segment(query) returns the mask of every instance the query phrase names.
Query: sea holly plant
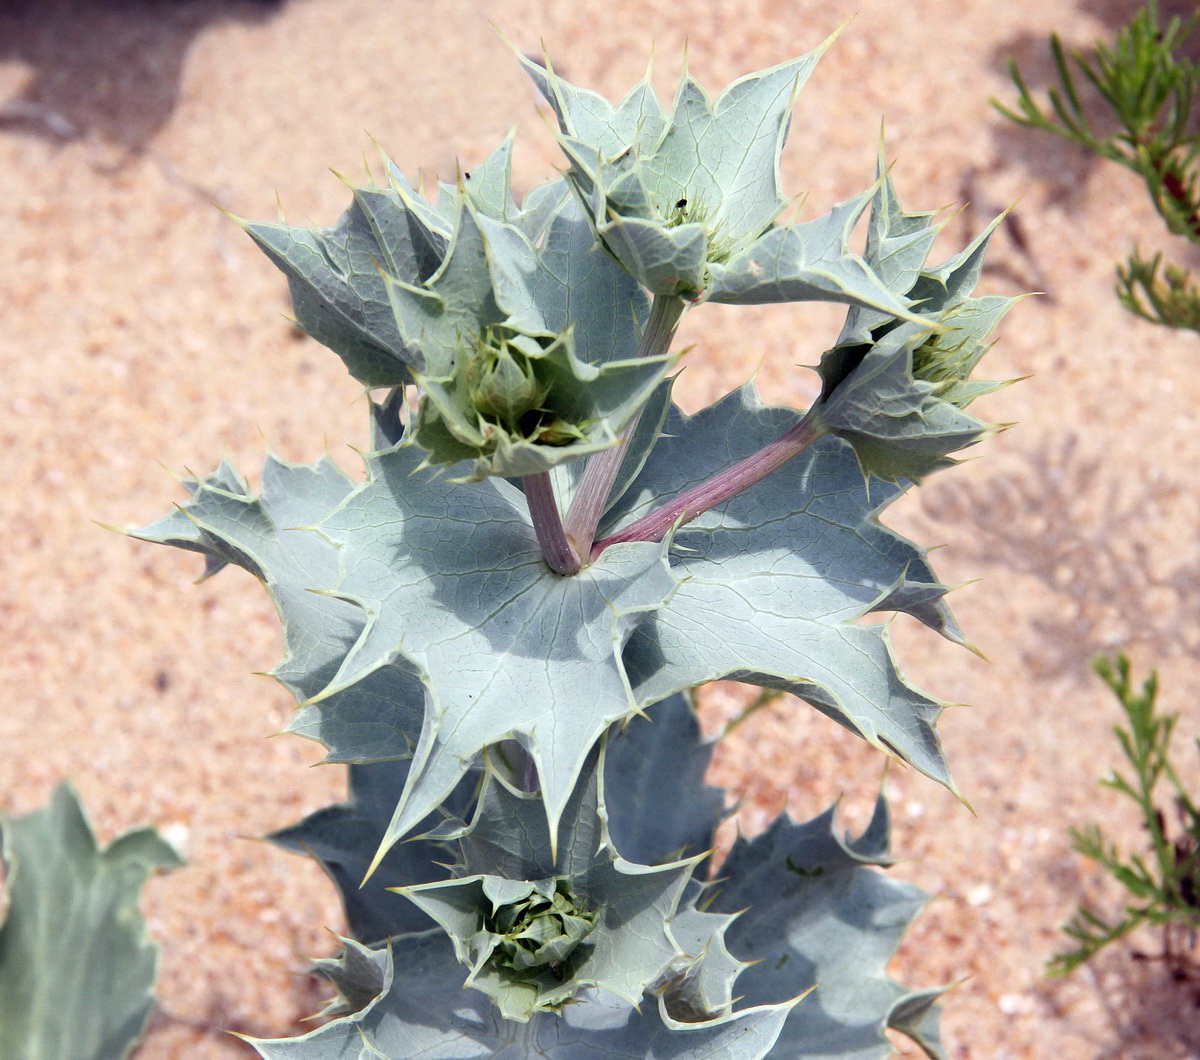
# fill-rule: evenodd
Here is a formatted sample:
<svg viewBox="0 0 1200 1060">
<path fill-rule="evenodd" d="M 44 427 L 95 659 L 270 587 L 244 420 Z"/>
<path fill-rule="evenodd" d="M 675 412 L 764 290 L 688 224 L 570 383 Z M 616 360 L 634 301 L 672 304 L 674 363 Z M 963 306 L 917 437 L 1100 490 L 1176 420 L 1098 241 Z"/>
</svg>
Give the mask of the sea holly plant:
<svg viewBox="0 0 1200 1060">
<path fill-rule="evenodd" d="M 721 677 L 792 693 L 893 757 L 954 789 L 934 725 L 942 706 L 904 681 L 878 615 L 903 612 L 955 642 L 966 643 L 923 550 L 880 523 L 887 504 L 993 429 L 966 408 L 998 384 L 970 379 L 1011 299 L 974 295 L 991 228 L 945 263 L 928 263 L 938 219 L 902 209 L 882 155 L 871 188 L 814 220 L 784 222 L 779 163 L 796 97 L 825 48 L 738 80 L 714 100 L 686 73 L 669 108 L 645 79 L 615 105 L 529 60 L 521 60 L 553 110 L 568 166 L 560 177 L 517 197 L 510 178 L 512 139 L 430 199 L 384 157 L 382 179 L 352 187 L 350 208 L 327 230 L 250 222 L 244 228 L 288 278 L 298 325 L 335 352 L 370 391 L 372 440 L 360 481 L 323 459 L 304 466 L 270 458 L 256 490 L 230 465 L 186 482 L 190 498 L 134 536 L 204 554 L 209 575 L 232 563 L 262 580 L 282 616 L 286 654 L 274 673 L 300 703 L 289 731 L 322 742 L 331 762 L 350 765 L 351 798 L 275 835 L 280 845 L 316 856 L 342 893 L 352 938 L 314 969 L 336 988 L 325 1025 L 298 1039 L 253 1042 L 261 1056 L 872 1057 L 887 1053 L 889 1027 L 938 1057 L 936 989 L 907 991 L 884 969 L 921 896 L 877 871 L 889 862 L 886 801 L 861 837 L 840 834 L 831 811 L 804 824 L 783 816 L 761 837 L 739 840 L 719 868 L 711 857 L 725 796 L 702 780 L 712 746 L 699 735 L 690 690 Z M 690 416 L 671 401 L 679 320 L 711 301 L 739 304 L 812 300 L 844 304 L 847 323 L 820 362 L 821 394 L 808 411 L 766 405 L 749 384 Z"/>
<path fill-rule="evenodd" d="M 888 864 L 888 815 L 883 798 L 862 837 L 841 836 L 830 811 L 803 824 L 782 816 L 761 836 L 737 842 L 715 879 L 709 881 L 705 859 L 722 816 L 723 794 L 702 781 L 713 745 L 701 737 L 690 698 L 675 694 L 626 726 L 612 728 L 590 756 L 564 819 L 557 860 L 549 856 L 545 819 L 535 793 L 523 791 L 503 753 L 489 755 L 477 771 L 478 807 L 470 821 L 451 814 L 426 836 L 393 849 L 393 876 L 421 877 L 434 860 L 450 866 L 446 879 L 399 888 L 414 904 L 404 902 L 377 880 L 339 883 L 354 934 L 337 958 L 318 961 L 315 968 L 338 992 L 325 1014 L 341 1017 L 300 1039 L 253 1042 L 264 1057 L 417 1056 L 512 1057 L 883 1056 L 886 1027 L 904 1033 L 935 1057 L 943 1055 L 937 1034 L 937 989 L 910 992 L 886 976 L 885 967 L 900 935 L 925 900 L 914 887 L 888 880 L 872 866 Z M 362 838 L 383 836 L 388 815 L 377 786 L 398 779 L 390 762 L 350 766 L 352 802 L 320 812 L 273 838 L 294 850 L 310 850 L 339 882 L 347 880 L 336 868 L 361 856 Z M 652 796 L 659 812 L 645 812 Z"/>
</svg>

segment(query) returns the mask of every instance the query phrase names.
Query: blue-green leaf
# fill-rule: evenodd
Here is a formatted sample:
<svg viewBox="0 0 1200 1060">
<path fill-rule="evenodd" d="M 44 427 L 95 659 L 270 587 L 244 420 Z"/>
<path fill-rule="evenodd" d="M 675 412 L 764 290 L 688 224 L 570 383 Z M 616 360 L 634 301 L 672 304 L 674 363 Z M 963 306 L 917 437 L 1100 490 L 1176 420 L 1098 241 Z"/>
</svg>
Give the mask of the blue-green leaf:
<svg viewBox="0 0 1200 1060">
<path fill-rule="evenodd" d="M 680 693 L 654 705 L 608 737 L 605 762 L 604 789 L 609 831 L 615 848 L 628 860 L 649 866 L 706 852 L 713 847 L 715 829 L 724 812 L 724 790 L 703 783 L 714 745 L 701 736 L 690 695 Z"/>
<path fill-rule="evenodd" d="M 298 1038 L 270 1041 L 250 1039 L 250 1043 L 266 1060 L 404 1060 L 424 1056 L 460 1060 L 527 1060 L 532 1056 L 555 1060 L 753 1060 L 768 1056 L 793 1003 L 753 1008 L 702 1023 L 680 1023 L 667 1016 L 664 1002 L 642 1004 L 640 1011 L 614 999 L 593 995 L 567 1007 L 562 1016 L 537 1012 L 526 1024 L 502 1019 L 484 993 L 462 988 L 463 970 L 446 935 L 439 931 L 403 936 L 373 956 L 380 996 L 361 1010 Z"/>
<path fill-rule="evenodd" d="M 243 567 L 263 582 L 276 603 L 284 628 L 285 658 L 273 674 L 299 698 L 314 696 L 326 686 L 347 651 L 361 634 L 365 618 L 357 607 L 314 590 L 329 590 L 338 579 L 339 561 L 336 547 L 312 528 L 347 497 L 355 485 L 327 458 L 310 465 L 289 464 L 270 456 L 264 466 L 262 491 L 257 497 L 227 463 L 205 479 L 186 483 L 193 496 L 169 516 L 130 534 L 138 539 L 170 545 L 206 555 L 210 569 L 230 563 Z"/>
<path fill-rule="evenodd" d="M 254 498 L 206 481 L 175 514 L 133 535 L 210 554 L 245 567 L 264 582 L 283 618 L 287 657 L 276 673 L 304 699 L 304 707 L 330 711 L 326 720 L 305 709 L 296 727 L 334 746 L 340 760 L 414 759 L 385 847 L 415 827 L 452 789 L 485 748 L 510 738 L 522 742 L 536 762 L 552 832 L 587 755 L 607 726 L 637 710 L 620 652 L 644 613 L 662 606 L 677 586 L 660 545 L 640 543 L 615 548 L 574 578 L 556 576 L 543 561 L 523 498 L 508 482 L 452 483 L 422 467 L 423 452 L 409 443 L 367 457 L 368 481 L 351 491 L 320 462 L 310 468 L 276 468 L 301 496 L 331 504 L 324 516 L 291 507 L 268 492 Z M 395 694 L 403 696 L 386 715 L 372 719 L 372 701 Z M 418 734 L 410 726 L 416 712 L 414 680 L 423 689 L 423 722 Z M 280 511 L 306 518 L 307 527 L 293 530 Z M 404 680 L 379 676 L 384 670 L 409 676 Z M 364 738 L 386 741 L 373 749 Z"/>
<path fill-rule="evenodd" d="M 389 186 L 381 189 L 373 184 L 354 190 L 354 202 L 331 229 L 313 229 L 277 223 L 244 223 L 244 229 L 288 279 L 297 323 L 311 336 L 338 354 L 354 377 L 370 387 L 409 384 L 416 354 L 404 341 L 396 325 L 384 283 L 385 273 L 417 283 L 431 275 L 443 255 L 448 235 L 447 223 L 422 203 L 395 168 L 388 164 Z"/>
<path fill-rule="evenodd" d="M 833 38 L 806 55 L 734 81 L 714 102 L 685 71 L 669 115 L 665 115 L 646 78 L 616 107 L 590 92 L 571 86 L 551 70 L 523 58 L 525 68 L 554 108 L 561 132 L 560 142 L 571 164 L 567 176 L 579 193 L 603 246 L 655 296 L 747 304 L 802 300 L 835 301 L 917 320 L 901 294 L 875 276 L 865 261 L 849 249 L 850 231 L 873 193 L 841 205 L 816 222 L 777 228 L 774 222 L 787 203 L 780 186 L 780 162 L 795 98 Z"/>
<path fill-rule="evenodd" d="M 941 706 L 906 685 L 898 672 L 883 627 L 860 624 L 861 617 L 876 610 L 905 610 L 954 639 L 962 639 L 942 598 L 945 593 L 919 549 L 878 522 L 878 512 L 899 494 L 894 486 L 864 479 L 850 447 L 830 438 L 801 454 L 759 484 L 681 528 L 672 541 L 671 565 L 682 583 L 670 602 L 637 627 L 625 655 L 638 697 L 645 705 L 704 681 L 728 677 L 792 691 L 877 746 L 893 752 L 942 783 L 951 783 L 934 727 Z M 797 420 L 794 410 L 764 407 L 749 386 L 690 418 L 675 410 L 640 474 L 608 518 L 610 531 L 766 445 Z"/>
<path fill-rule="evenodd" d="M 910 991 L 888 977 L 885 969 L 905 929 L 924 904 L 925 897 L 913 886 L 890 880 L 870 866 L 888 864 L 889 818 L 885 799 L 880 798 L 869 826 L 860 838 L 839 835 L 833 809 L 803 824 L 779 817 L 766 832 L 750 840 L 738 839 L 725 862 L 708 908 L 718 912 L 746 911 L 726 931 L 726 943 L 736 956 L 755 963 L 737 979 L 737 989 L 749 1004 L 769 1004 L 817 987 L 791 1011 L 776 1049 L 777 1056 L 850 1060 L 882 1060 L 892 1052 L 883 1030 L 890 1027 L 905 1032 L 936 1060 L 944 1057 L 937 1036 L 935 1001 L 941 990 Z"/>
<path fill-rule="evenodd" d="M 811 222 L 770 229 L 754 242 L 712 265 L 708 300 L 733 304 L 758 304 L 794 301 L 824 301 L 883 311 L 900 318 L 919 321 L 923 318 L 909 307 L 908 301 L 888 287 L 864 259 L 849 249 L 852 230 L 872 198 L 873 190 L 835 206 L 830 212 Z"/>
<path fill-rule="evenodd" d="M 349 801 L 319 810 L 295 825 L 272 833 L 267 838 L 285 849 L 315 858 L 339 890 L 352 936 L 362 943 L 378 943 L 398 934 L 428 929 L 429 918 L 388 890 L 389 884 L 426 882 L 443 879 L 446 871 L 439 864 L 450 857 L 446 844 L 421 838 L 393 846 L 380 862 L 377 873 L 367 880 L 367 873 L 401 795 L 408 772 L 408 763 L 396 761 L 354 765 L 349 768 Z M 469 775 L 442 807 L 446 813 L 465 813 L 475 788 Z"/>
<path fill-rule="evenodd" d="M 594 235 L 573 196 L 551 195 L 546 213 L 539 208 L 534 236 L 527 233 L 524 214 L 505 224 L 477 210 L 466 193 L 460 193 L 451 243 L 437 272 L 422 283 L 388 279 L 388 292 L 401 334 L 421 358 L 413 373 L 423 392 L 412 435 L 434 464 L 474 461 L 469 477 L 531 475 L 616 444 L 622 429 L 657 389 L 672 361 L 669 357 L 637 358 L 639 314 L 645 303 L 627 274 L 595 250 Z"/>
<path fill-rule="evenodd" d="M 819 368 L 824 387 L 817 411 L 822 426 L 851 444 L 865 472 L 890 481 L 915 481 L 955 462 L 950 455 L 977 442 L 996 429 L 964 411 L 973 400 L 1008 384 L 970 380 L 971 374 L 988 349 L 988 334 L 1017 299 L 994 296 L 970 297 L 982 271 L 983 257 L 999 217 L 957 256 L 934 268 L 923 262 L 937 232 L 928 215 L 903 212 L 888 176 L 884 174 L 875 194 L 865 259 L 874 271 L 928 320 L 925 324 L 886 313 L 852 306 L 836 345 L 823 356 Z"/>
<path fill-rule="evenodd" d="M 152 1009 L 158 949 L 149 941 L 137 904 L 142 887 L 153 873 L 178 868 L 183 861 L 152 828 L 129 832 L 100 850 L 75 793 L 66 783 L 56 790 L 48 806 L 24 817 L 1 820 L 7 915 L 0 929 L 0 1054 L 8 1060 L 122 1060 L 134 1049 Z"/>
</svg>

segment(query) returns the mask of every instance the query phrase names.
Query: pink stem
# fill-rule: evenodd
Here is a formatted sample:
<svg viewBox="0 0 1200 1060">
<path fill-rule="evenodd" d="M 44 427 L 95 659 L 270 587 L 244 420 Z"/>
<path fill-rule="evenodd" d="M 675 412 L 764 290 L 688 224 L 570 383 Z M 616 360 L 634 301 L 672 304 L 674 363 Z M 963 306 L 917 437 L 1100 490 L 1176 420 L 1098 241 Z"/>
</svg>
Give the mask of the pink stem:
<svg viewBox="0 0 1200 1060">
<path fill-rule="evenodd" d="M 547 564 L 559 575 L 572 575 L 578 573 L 582 565 L 578 555 L 567 540 L 549 472 L 543 472 L 522 477 L 524 492 L 539 545 Z"/>
<path fill-rule="evenodd" d="M 773 442 L 719 474 L 687 490 L 672 500 L 611 535 L 595 543 L 592 548 L 590 558 L 593 562 L 608 546 L 622 542 L 641 541 L 659 541 L 673 528 L 691 521 L 701 514 L 721 504 L 757 483 L 820 439 L 826 432 L 812 411 Z"/>
<path fill-rule="evenodd" d="M 568 539 L 580 553 L 586 553 L 591 548 L 595 533 L 625 455 L 628 442 L 635 432 L 640 416 L 638 412 L 625 427 L 616 446 L 602 451 L 589 458 L 566 515 L 565 526 Z M 683 300 L 675 297 L 657 296 L 653 302 L 649 321 L 641 339 L 638 356 L 656 356 L 667 353 L 684 308 Z"/>
</svg>

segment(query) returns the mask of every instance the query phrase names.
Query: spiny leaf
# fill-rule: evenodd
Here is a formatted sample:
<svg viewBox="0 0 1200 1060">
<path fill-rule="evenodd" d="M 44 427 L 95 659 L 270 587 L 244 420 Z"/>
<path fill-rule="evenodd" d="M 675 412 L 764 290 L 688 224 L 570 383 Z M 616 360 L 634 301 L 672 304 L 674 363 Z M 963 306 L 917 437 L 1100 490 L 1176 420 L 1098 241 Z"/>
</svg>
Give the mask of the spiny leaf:
<svg viewBox="0 0 1200 1060">
<path fill-rule="evenodd" d="M 446 870 L 438 864 L 459 860 L 462 874 L 485 873 L 531 878 L 587 869 L 601 842 L 599 792 L 591 790 L 592 824 L 584 829 L 578 802 L 588 794 L 578 785 L 563 817 L 574 823 L 560 836 L 557 864 L 550 860 L 545 814 L 536 798 L 500 798 L 495 792 L 473 809 L 474 778 L 470 773 L 440 809 L 459 818 L 459 827 L 438 828 L 435 835 L 394 846 L 370 880 L 362 882 L 403 791 L 408 768 L 405 762 L 385 762 L 350 766 L 350 799 L 346 804 L 328 807 L 268 837 L 286 849 L 316 857 L 338 888 L 354 938 L 370 943 L 425 926 L 425 915 L 411 923 L 411 906 L 385 891 L 390 886 L 443 880 Z M 604 819 L 614 847 L 627 861 L 650 866 L 705 852 L 712 847 L 714 830 L 723 812 L 724 792 L 702 782 L 713 745 L 701 737 L 689 697 L 679 694 L 608 734 L 604 778 Z M 389 737 L 381 724 L 375 731 L 364 708 L 363 750 L 384 747 Z M 328 724 L 335 725 L 346 706 L 338 703 Z M 660 809 L 654 814 L 643 812 L 652 799 Z M 327 702 L 306 709 L 319 717 Z M 490 757 L 494 763 L 505 755 L 503 747 Z M 289 731 L 306 732 L 293 724 Z"/>
<path fill-rule="evenodd" d="M 784 145 L 794 98 L 824 51 L 824 45 L 809 54 L 733 82 L 714 103 L 694 80 L 684 73 L 670 115 L 665 115 L 647 77 L 615 107 L 598 95 L 569 84 L 552 70 L 522 57 L 523 66 L 555 109 L 572 170 L 568 175 L 586 201 L 607 245 L 655 293 L 683 293 L 666 287 L 666 267 L 679 269 L 678 283 L 695 282 L 697 291 L 705 287 L 704 264 L 719 244 L 726 250 L 751 243 L 771 224 L 787 202 L 779 187 L 779 157 Z M 688 246 L 697 248 L 691 266 L 666 264 Z M 695 218 L 680 239 L 671 233 Z M 658 279 L 645 275 L 646 268 L 663 273 Z"/>
<path fill-rule="evenodd" d="M 340 356 L 353 376 L 370 388 L 411 383 L 416 356 L 401 337 L 389 303 L 384 280 L 385 273 L 416 283 L 432 274 L 444 252 L 449 233 L 447 222 L 421 202 L 399 171 L 389 164 L 389 187 L 368 186 L 354 189 L 354 201 L 335 225 L 327 229 L 314 229 L 277 223 L 245 223 L 242 227 L 287 277 L 297 322 L 307 333 Z"/>
<path fill-rule="evenodd" d="M 519 216 L 509 225 L 477 211 L 468 195 L 459 193 L 450 245 L 436 273 L 421 283 L 388 279 L 388 292 L 400 331 L 422 361 L 413 372 L 423 391 L 412 436 L 439 465 L 473 459 L 472 479 L 491 474 L 513 477 L 539 473 L 558 464 L 616 444 L 621 429 L 657 388 L 670 362 L 668 358 L 637 358 L 639 300 L 633 282 L 610 260 L 595 257 L 590 227 L 573 197 L 559 195 L 546 215 L 539 213 L 537 239 L 527 237 Z"/>
<path fill-rule="evenodd" d="M 863 259 L 869 268 L 888 289 L 899 294 L 907 294 L 917 281 L 941 226 L 933 219 L 936 215 L 931 212 L 907 212 L 901 206 L 888 170 L 881 142 L 877 162 L 877 184 L 870 201 L 871 207 Z M 869 341 L 874 328 L 893 323 L 892 315 L 870 307 L 855 306 L 850 308 L 837 345 L 846 346 Z"/>
<path fill-rule="evenodd" d="M 410 759 L 420 736 L 426 705 L 425 689 L 417 676 L 396 669 L 386 668 L 374 672 L 352 686 L 316 702 L 304 701 L 283 731 L 321 743 L 327 750 L 326 763 L 372 763 Z"/>
<path fill-rule="evenodd" d="M 979 279 L 988 242 L 1000 219 L 993 222 L 964 251 L 937 267 L 925 266 L 922 259 L 937 231 L 926 215 L 903 212 L 886 173 L 874 197 L 866 260 L 929 321 L 928 325 L 852 307 L 836 345 L 824 354 L 818 369 L 824 386 L 817 410 L 821 426 L 852 444 L 865 473 L 890 481 L 920 481 L 925 475 L 954 463 L 949 455 L 975 443 L 995 428 L 964 411 L 973 400 L 1008 384 L 973 381 L 969 377 L 989 348 L 986 340 L 993 327 L 1017 299 L 997 296 L 970 298 Z"/>
<path fill-rule="evenodd" d="M 777 229 L 773 223 L 787 203 L 780 186 L 780 162 L 795 98 L 833 38 L 806 55 L 735 81 L 714 102 L 690 76 L 683 74 L 670 115 L 666 115 L 646 79 L 615 107 L 595 94 L 573 87 L 551 70 L 523 58 L 523 65 L 556 111 L 561 132 L 560 142 L 572 166 L 567 175 L 585 203 L 600 241 L 653 295 L 746 304 L 801 300 L 824 300 L 871 307 L 916 320 L 901 297 L 878 279 L 849 246 L 849 232 L 871 195 L 841 205 L 817 221 Z"/>
<path fill-rule="evenodd" d="M 618 855 L 608 834 L 601 773 L 605 757 L 599 746 L 589 755 L 561 821 L 557 858 L 553 856 L 541 800 L 495 775 L 486 787 L 479 811 L 461 840 L 462 860 L 453 880 L 399 888 L 400 892 L 436 919 L 450 934 L 460 961 L 471 970 L 466 982 L 493 997 L 506 1019 L 526 1021 L 537 1011 L 557 1011 L 593 986 L 636 1005 L 651 985 L 680 975 L 702 954 L 709 937 L 725 927 L 729 918 L 698 913 L 689 923 L 693 933 L 707 929 L 704 939 L 686 938 L 694 952 L 682 949 L 671 927 L 700 856 L 652 867 L 630 863 Z M 725 1001 L 737 967 L 728 976 Z"/>
<path fill-rule="evenodd" d="M 631 278 L 609 259 L 595 257 L 591 227 L 562 180 L 536 192 L 527 208 L 516 205 L 511 196 L 511 137 L 455 189 L 444 188 L 438 208 L 422 201 L 386 157 L 389 186 L 353 187 L 354 203 L 333 229 L 317 230 L 279 224 L 247 224 L 245 229 L 288 277 L 297 319 L 308 332 L 343 358 L 352 374 L 371 388 L 419 383 L 423 391 L 413 433 L 433 462 L 445 465 L 474 459 L 471 476 L 532 474 L 615 444 L 622 428 L 659 383 L 669 363 L 666 359 L 637 359 L 637 312 L 645 303 Z M 520 408 L 479 401 L 476 361 L 491 352 L 497 332 L 509 336 L 498 348 L 521 359 L 511 367 L 529 377 L 530 388 Z"/>
<path fill-rule="evenodd" d="M 598 776 L 607 755 L 594 748 L 563 813 L 556 858 L 552 853 L 546 815 L 538 795 L 520 790 L 509 757 L 522 755 L 511 743 L 491 752 L 478 806 L 463 785 L 443 808 L 448 820 L 428 838 L 395 846 L 364 887 L 358 886 L 371 854 L 386 830 L 404 781 L 404 763 L 385 763 L 351 768 L 352 800 L 346 805 L 327 808 L 270 838 L 287 848 L 316 856 L 339 888 L 355 937 L 374 942 L 423 927 L 429 913 L 450 934 L 470 984 L 492 996 L 508 1019 L 526 1020 L 537 1010 L 553 1011 L 596 986 L 635 1003 L 652 983 L 674 981 L 667 1011 L 687 1011 L 691 1020 L 707 1019 L 730 1008 L 733 982 L 743 965 L 729 955 L 720 937 L 731 918 L 679 905 L 704 848 L 693 858 L 649 869 L 619 856 L 607 829 L 615 819 L 625 835 L 639 837 L 639 773 L 681 764 L 682 771 L 670 777 L 685 798 L 693 787 L 707 795 L 709 838 L 722 809 L 719 789 L 703 789 L 701 776 L 688 777 L 698 756 L 707 761 L 709 747 L 700 737 L 685 697 L 675 697 L 654 713 L 658 725 L 640 719 L 632 732 L 610 733 L 607 741 L 621 746 L 616 767 Z M 685 806 L 651 834 L 652 842 L 681 848 L 695 828 Z M 574 944 L 535 960 L 533 954 L 572 937 L 546 932 L 547 923 L 580 931 Z M 410 899 L 423 913 L 382 890 L 385 882 Z M 648 752 L 648 762 L 634 766 L 632 744 Z M 613 807 L 605 806 L 605 790 L 618 794 Z M 513 965 L 514 953 L 526 963 Z"/>
<path fill-rule="evenodd" d="M 344 972 L 329 961 L 322 972 L 335 982 L 378 983 L 379 997 L 352 1014 L 301 1038 L 253 1043 L 264 1058 L 323 1060 L 353 1056 L 399 1060 L 415 1055 L 518 1058 L 537 1055 L 559 1060 L 708 1057 L 732 1060 L 773 1056 L 835 1060 L 880 1060 L 890 1054 L 885 1028 L 904 1032 L 934 1060 L 944 1057 L 938 1038 L 938 989 L 910 991 L 887 977 L 885 968 L 900 935 L 924 900 L 912 886 L 890 882 L 874 867 L 888 862 L 888 817 L 882 798 L 864 835 L 853 839 L 838 834 L 832 810 L 802 825 L 783 818 L 757 839 L 738 841 L 706 898 L 710 913 L 696 913 L 689 897 L 669 927 L 683 950 L 704 950 L 680 977 L 667 984 L 657 1006 L 644 1002 L 639 1010 L 605 992 L 585 991 L 559 1013 L 534 1012 L 525 1023 L 503 1019 L 480 991 L 462 988 L 464 972 L 450 939 L 439 932 L 400 936 L 385 951 L 346 953 Z M 731 988 L 743 1007 L 705 1019 L 698 1009 L 728 996 Z M 470 902 L 459 910 L 475 922 Z"/>
<path fill-rule="evenodd" d="M 633 712 L 633 702 L 619 652 L 644 612 L 662 606 L 676 588 L 658 546 L 640 546 L 617 552 L 570 579 L 553 575 L 542 559 L 521 497 L 502 480 L 454 485 L 419 470 L 421 453 L 404 445 L 368 458 L 369 480 L 321 525 L 321 533 L 341 548 L 342 574 L 336 593 L 361 607 L 369 622 L 324 693 L 338 692 L 384 666 L 415 672 L 428 689 L 426 720 L 403 802 L 387 838 L 391 842 L 403 835 L 451 789 L 466 767 L 485 747 L 511 737 L 523 742 L 536 762 L 549 821 L 556 822 L 585 757 L 608 724 Z M 464 530 L 456 539 L 445 534 L 448 518 Z M 479 663 L 500 657 L 502 668 Z M 564 715 L 563 702 L 578 704 Z"/>
<path fill-rule="evenodd" d="M 636 717 L 608 736 L 605 760 L 604 795 L 608 828 L 615 848 L 629 861 L 652 865 L 710 851 L 713 846 L 715 829 L 724 812 L 724 791 L 704 783 L 714 744 L 702 738 L 690 694 L 682 693 L 647 707 L 643 716 Z"/>
<path fill-rule="evenodd" d="M 319 862 L 339 891 L 353 938 L 364 943 L 377 943 L 399 934 L 427 929 L 428 918 L 387 890 L 387 885 L 395 882 L 416 883 L 442 879 L 446 871 L 438 864 L 452 857 L 446 844 L 422 838 L 392 847 L 371 879 L 365 879 L 373 857 L 383 838 L 407 779 L 408 764 L 402 761 L 352 765 L 349 770 L 350 794 L 347 803 L 320 809 L 295 825 L 272 833 L 268 839 L 293 853 L 309 855 Z M 447 814 L 465 813 L 473 795 L 474 783 L 469 775 L 442 807 Z M 427 822 L 430 828 L 439 823 L 436 819 Z"/>
<path fill-rule="evenodd" d="M 226 463 L 212 475 L 190 484 L 191 498 L 169 516 L 129 534 L 138 539 L 196 551 L 208 557 L 209 568 L 230 563 L 243 567 L 263 582 L 274 599 L 284 626 L 285 658 L 273 674 L 298 697 L 307 699 L 324 688 L 349 648 L 361 634 L 364 621 L 361 611 L 352 605 L 314 590 L 328 590 L 337 582 L 339 561 L 336 546 L 311 528 L 348 497 L 355 484 L 326 458 L 309 465 L 290 464 L 270 456 L 264 466 L 262 492 L 256 497 L 238 474 Z"/>
<path fill-rule="evenodd" d="M 728 677 L 794 692 L 875 745 L 886 748 L 944 784 L 951 782 L 933 727 L 941 706 L 906 685 L 897 670 L 883 629 L 858 622 L 871 610 L 905 610 L 954 640 L 962 638 L 942 598 L 945 592 L 917 547 L 879 524 L 878 513 L 899 494 L 892 485 L 864 480 L 850 447 L 830 438 L 797 457 L 762 482 L 675 532 L 671 553 L 672 571 L 683 580 L 669 603 L 637 627 L 624 656 L 641 703 L 650 703 L 700 682 Z M 639 476 L 609 517 L 609 531 L 764 446 L 796 421 L 794 410 L 764 407 L 749 385 L 690 418 L 675 409 Z"/>
<path fill-rule="evenodd" d="M 413 1056 L 454 1057 L 458 1060 L 520 1060 L 532 1056 L 555 1060 L 757 1060 L 769 1053 L 793 1004 L 754 1008 L 704 1023 L 679 1023 L 666 1014 L 664 1003 L 643 1005 L 640 1011 L 617 1001 L 592 995 L 566 1008 L 562 1016 L 538 1012 L 526 1024 L 503 1020 L 482 992 L 462 989 L 462 970 L 448 938 L 439 929 L 425 934 L 402 936 L 374 956 L 382 991 L 376 1000 L 358 1012 L 298 1038 L 269 1041 L 248 1039 L 260 1056 L 273 1060 L 410 1060 Z"/>
<path fill-rule="evenodd" d="M 374 760 L 414 757 L 402 799 L 383 843 L 386 848 L 417 825 L 452 789 L 484 748 L 510 737 L 522 741 L 536 761 L 549 821 L 556 822 L 588 752 L 609 724 L 636 711 L 619 652 L 644 612 L 664 605 L 676 586 L 657 543 L 621 546 L 575 577 L 561 578 L 544 565 L 521 494 L 501 479 L 455 484 L 422 468 L 423 453 L 411 444 L 368 456 L 368 480 L 351 492 L 327 491 L 325 463 L 285 472 L 298 491 L 315 490 L 333 505 L 304 529 L 291 529 L 276 513 L 276 496 L 246 497 L 204 483 L 178 513 L 133 535 L 218 556 L 247 568 L 264 582 L 283 618 L 288 657 L 276 673 L 311 705 L 330 713 L 317 724 L 309 712 L 300 727 L 338 745 L 365 735 L 355 727 L 361 719 L 386 742 L 372 751 L 358 742 L 354 755 Z M 397 689 L 410 697 L 413 678 L 424 688 L 424 723 L 418 735 L 409 726 L 417 706 L 410 701 L 397 704 L 398 729 L 389 729 L 388 718 L 369 721 L 372 701 Z M 410 675 L 408 682 L 380 678 L 381 670 Z M 447 521 L 463 530 L 460 537 L 446 534 Z M 577 704 L 564 718 L 560 704 Z"/>
<path fill-rule="evenodd" d="M 922 321 L 921 307 L 914 307 L 877 277 L 865 260 L 848 249 L 852 231 L 874 194 L 870 191 L 837 205 L 821 218 L 800 224 L 768 229 L 758 240 L 721 262 L 712 263 L 709 300 L 733 304 L 759 304 L 798 301 L 824 301 L 883 311 L 905 320 Z"/>
<path fill-rule="evenodd" d="M 744 911 L 724 935 L 732 954 L 755 963 L 737 979 L 737 990 L 750 1005 L 775 1003 L 815 985 L 816 989 L 792 1010 L 776 1048 L 777 1056 L 878 1060 L 892 1054 L 883 1030 L 889 1026 L 907 1033 L 934 1060 L 944 1057 L 937 1034 L 935 1000 L 942 990 L 909 991 L 886 976 L 886 966 L 908 924 L 924 904 L 924 896 L 910 885 L 891 881 L 870 866 L 888 864 L 889 820 L 886 802 L 881 795 L 866 831 L 857 838 L 838 835 L 834 808 L 804 824 L 778 817 L 766 832 L 750 840 L 738 839 L 722 867 L 708 909 L 718 912 Z"/>
</svg>

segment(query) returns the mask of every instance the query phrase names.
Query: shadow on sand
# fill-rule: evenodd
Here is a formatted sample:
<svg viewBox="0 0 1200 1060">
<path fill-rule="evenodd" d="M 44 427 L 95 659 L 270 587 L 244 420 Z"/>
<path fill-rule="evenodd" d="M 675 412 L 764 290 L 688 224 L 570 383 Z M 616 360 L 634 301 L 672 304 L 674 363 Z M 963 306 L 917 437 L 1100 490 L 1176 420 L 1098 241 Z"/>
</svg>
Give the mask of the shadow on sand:
<svg viewBox="0 0 1200 1060">
<path fill-rule="evenodd" d="M 0 129 L 64 142 L 91 136 L 114 147 L 127 159 L 143 152 L 169 119 L 180 97 L 182 70 L 194 38 L 210 26 L 229 21 L 256 23 L 273 18 L 286 0 L 8 0 L 0 5 L 0 64 L 13 63 L 29 68 L 26 83 L 7 99 L 0 96 Z"/>
</svg>

